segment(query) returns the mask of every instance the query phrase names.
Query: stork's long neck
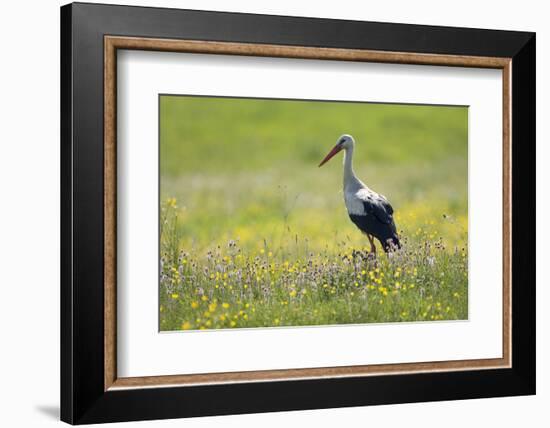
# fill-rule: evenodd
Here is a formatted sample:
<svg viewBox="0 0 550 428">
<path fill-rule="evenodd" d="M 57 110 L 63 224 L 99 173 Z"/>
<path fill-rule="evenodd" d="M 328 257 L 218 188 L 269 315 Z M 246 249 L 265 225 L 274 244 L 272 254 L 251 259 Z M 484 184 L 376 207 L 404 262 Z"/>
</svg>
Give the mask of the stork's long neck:
<svg viewBox="0 0 550 428">
<path fill-rule="evenodd" d="M 353 152 L 354 148 L 352 147 L 346 149 L 344 153 L 344 189 L 354 185 L 360 181 L 357 178 L 353 169 Z"/>
</svg>

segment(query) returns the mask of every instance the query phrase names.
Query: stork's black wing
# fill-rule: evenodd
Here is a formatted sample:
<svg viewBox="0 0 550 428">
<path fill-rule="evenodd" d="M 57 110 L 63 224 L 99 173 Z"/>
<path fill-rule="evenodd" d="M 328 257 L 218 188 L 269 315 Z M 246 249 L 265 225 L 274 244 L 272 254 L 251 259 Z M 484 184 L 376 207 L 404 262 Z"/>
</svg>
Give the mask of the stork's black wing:
<svg viewBox="0 0 550 428">
<path fill-rule="evenodd" d="M 382 195 L 377 195 L 373 197 L 363 199 L 363 204 L 365 208 L 365 212 L 373 215 L 382 223 L 390 225 L 395 229 L 395 225 L 393 219 L 393 208 L 389 203 Z"/>
<path fill-rule="evenodd" d="M 368 194 L 359 194 L 364 207 L 365 215 L 350 215 L 351 220 L 355 223 L 358 228 L 365 233 L 372 235 L 378 239 L 382 245 L 385 251 L 389 251 L 392 246 L 402 248 L 397 233 L 395 223 L 393 217 L 393 209 L 389 202 L 382 196 L 374 193 L 369 192 Z"/>
</svg>

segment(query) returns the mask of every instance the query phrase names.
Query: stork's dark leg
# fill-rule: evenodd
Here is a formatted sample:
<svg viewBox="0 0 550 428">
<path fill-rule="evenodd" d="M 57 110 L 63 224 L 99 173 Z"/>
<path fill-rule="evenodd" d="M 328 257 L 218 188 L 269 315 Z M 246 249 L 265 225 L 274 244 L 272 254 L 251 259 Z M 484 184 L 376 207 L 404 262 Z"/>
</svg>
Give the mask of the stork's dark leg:
<svg viewBox="0 0 550 428">
<path fill-rule="evenodd" d="M 376 248 L 373 235 L 367 234 L 366 234 L 369 240 L 371 247 L 371 254 L 376 255 Z"/>
</svg>

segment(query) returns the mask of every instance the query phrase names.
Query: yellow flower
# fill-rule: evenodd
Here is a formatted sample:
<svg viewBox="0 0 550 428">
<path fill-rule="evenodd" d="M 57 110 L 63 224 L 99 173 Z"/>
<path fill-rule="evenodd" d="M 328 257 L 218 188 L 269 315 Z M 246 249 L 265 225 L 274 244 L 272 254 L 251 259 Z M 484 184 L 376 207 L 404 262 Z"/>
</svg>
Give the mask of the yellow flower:
<svg viewBox="0 0 550 428">
<path fill-rule="evenodd" d="M 176 198 L 175 198 L 171 197 L 173 198 L 168 198 L 167 201 L 166 200 L 168 206 L 172 208 L 177 208 L 177 203 Z"/>
<path fill-rule="evenodd" d="M 229 308 L 230 304 L 229 306 L 229 303 L 224 302 L 223 304 L 222 302 L 222 307 L 226 309 Z"/>
<path fill-rule="evenodd" d="M 214 312 L 215 311 L 217 307 L 217 303 L 213 303 L 209 304 L 209 310 L 210 312 Z"/>
<path fill-rule="evenodd" d="M 201 298 L 201 300 L 206 302 L 207 300 L 208 302 L 208 297 L 205 295 L 204 294 Z"/>
<path fill-rule="evenodd" d="M 172 293 L 171 295 L 172 299 L 177 299 L 179 298 L 179 294 L 177 293 Z"/>
<path fill-rule="evenodd" d="M 183 330 L 187 330 L 191 329 L 191 324 L 187 321 L 186 321 L 182 324 L 181 329 Z"/>
<path fill-rule="evenodd" d="M 230 324 L 231 327 L 235 327 L 236 326 L 236 322 L 235 321 L 231 321 Z"/>
<path fill-rule="evenodd" d="M 194 301 L 191 303 L 191 307 L 194 309 L 198 308 L 199 305 L 198 302 Z"/>
<path fill-rule="evenodd" d="M 291 297 L 295 297 L 297 294 L 296 290 L 292 290 L 292 292 L 291 290 L 289 294 L 290 296 Z"/>
</svg>

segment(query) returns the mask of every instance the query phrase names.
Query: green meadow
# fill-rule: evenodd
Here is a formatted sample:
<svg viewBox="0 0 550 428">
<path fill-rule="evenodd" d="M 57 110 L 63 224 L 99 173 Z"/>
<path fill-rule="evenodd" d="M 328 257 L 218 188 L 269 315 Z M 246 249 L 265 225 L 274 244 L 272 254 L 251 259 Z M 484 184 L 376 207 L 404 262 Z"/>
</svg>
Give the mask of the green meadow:
<svg viewBox="0 0 550 428">
<path fill-rule="evenodd" d="M 464 107 L 430 106 L 166 96 L 160 98 L 161 243 L 160 330 L 260 327 L 461 319 L 467 319 L 467 175 L 468 110 Z M 316 167 L 343 132 L 355 136 L 354 168 L 358 176 L 372 189 L 387 196 L 393 207 L 403 249 L 388 257 L 379 247 L 376 259 L 367 255 L 368 241 L 349 220 L 342 196 L 342 154 L 320 168 Z"/>
</svg>

